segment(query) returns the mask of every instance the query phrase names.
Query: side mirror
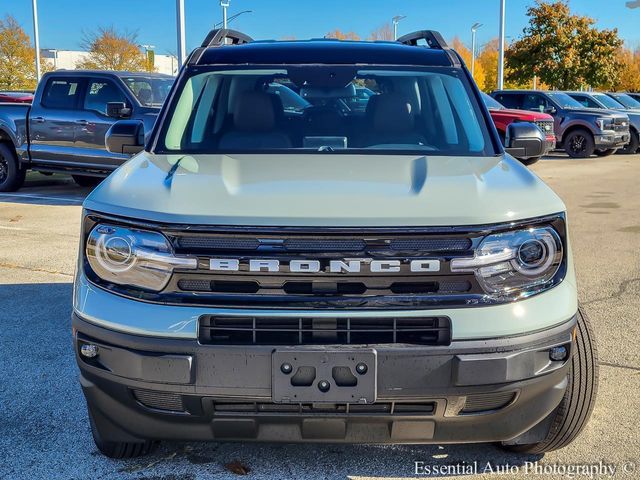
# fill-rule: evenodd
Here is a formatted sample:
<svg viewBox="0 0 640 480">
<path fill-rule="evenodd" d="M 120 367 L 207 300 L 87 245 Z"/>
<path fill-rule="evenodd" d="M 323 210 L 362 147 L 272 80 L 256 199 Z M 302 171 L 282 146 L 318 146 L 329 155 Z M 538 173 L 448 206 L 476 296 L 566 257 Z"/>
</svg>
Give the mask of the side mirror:
<svg viewBox="0 0 640 480">
<path fill-rule="evenodd" d="M 543 113 L 551 114 L 552 115 L 557 113 L 557 111 L 555 107 L 551 106 L 545 108 Z"/>
<path fill-rule="evenodd" d="M 131 116 L 131 108 L 127 107 L 127 105 L 123 102 L 107 102 L 107 116 L 113 118 L 121 119 L 122 118 L 127 118 Z"/>
<path fill-rule="evenodd" d="M 135 120 L 121 120 L 113 124 L 109 129 L 106 134 L 105 142 L 107 150 L 111 153 L 120 154 L 135 154 L 143 150 L 145 141 L 143 121 Z"/>
<path fill-rule="evenodd" d="M 518 159 L 525 159 L 541 157 L 546 153 L 546 140 L 545 135 L 539 127 L 532 123 L 524 122 L 511 123 L 507 128 L 505 139 L 505 148 L 506 152 Z"/>
</svg>

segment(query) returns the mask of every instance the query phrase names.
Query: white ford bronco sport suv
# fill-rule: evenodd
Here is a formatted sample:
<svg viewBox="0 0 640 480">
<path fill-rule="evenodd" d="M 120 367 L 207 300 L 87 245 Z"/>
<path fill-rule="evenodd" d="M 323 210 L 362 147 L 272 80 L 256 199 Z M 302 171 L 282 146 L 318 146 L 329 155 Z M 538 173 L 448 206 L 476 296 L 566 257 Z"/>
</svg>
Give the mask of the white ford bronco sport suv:
<svg viewBox="0 0 640 480">
<path fill-rule="evenodd" d="M 505 151 L 469 71 L 436 31 L 415 32 L 394 42 L 308 41 L 254 41 L 237 31 L 215 30 L 187 59 L 151 133 L 137 120 L 122 120 L 113 125 L 105 140 L 110 152 L 139 152 L 86 197 L 73 305 L 73 336 L 94 442 L 106 456 L 121 458 L 147 454 L 159 440 L 248 440 L 301 442 L 426 443 L 496 442 L 513 451 L 541 453 L 565 446 L 576 437 L 591 416 L 597 385 L 596 351 L 589 321 L 579 307 L 564 204 L 553 191 L 510 155 L 539 156 L 545 147 L 545 136 L 535 125 L 517 122 L 508 128 Z M 373 93 L 363 99 L 355 92 L 365 87 Z"/>
</svg>

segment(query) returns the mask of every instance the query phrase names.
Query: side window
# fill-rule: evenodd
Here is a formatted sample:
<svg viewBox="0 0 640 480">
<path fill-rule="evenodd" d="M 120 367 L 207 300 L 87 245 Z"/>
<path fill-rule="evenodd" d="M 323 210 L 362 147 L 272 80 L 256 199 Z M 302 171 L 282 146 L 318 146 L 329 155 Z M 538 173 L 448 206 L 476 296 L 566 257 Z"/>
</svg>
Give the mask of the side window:
<svg viewBox="0 0 640 480">
<path fill-rule="evenodd" d="M 497 94 L 495 98 L 499 102 L 507 108 L 514 109 L 522 109 L 522 95 L 518 94 Z"/>
<path fill-rule="evenodd" d="M 76 80 L 57 78 L 53 78 L 48 81 L 44 91 L 41 102 L 45 108 L 62 109 L 72 109 L 76 108 L 78 97 L 80 93 L 80 83 Z"/>
<path fill-rule="evenodd" d="M 523 103 L 523 109 L 531 111 L 543 111 L 548 106 L 548 102 L 543 96 L 536 94 L 526 94 Z"/>
<path fill-rule="evenodd" d="M 124 94 L 113 82 L 107 79 L 91 79 L 88 84 L 84 100 L 84 110 L 89 110 L 96 111 L 105 115 L 107 114 L 107 103 L 112 102 L 121 102 L 128 103 Z"/>
<path fill-rule="evenodd" d="M 577 100 L 586 107 L 591 108 L 602 108 L 598 103 L 591 98 L 586 96 L 583 97 Z"/>
</svg>

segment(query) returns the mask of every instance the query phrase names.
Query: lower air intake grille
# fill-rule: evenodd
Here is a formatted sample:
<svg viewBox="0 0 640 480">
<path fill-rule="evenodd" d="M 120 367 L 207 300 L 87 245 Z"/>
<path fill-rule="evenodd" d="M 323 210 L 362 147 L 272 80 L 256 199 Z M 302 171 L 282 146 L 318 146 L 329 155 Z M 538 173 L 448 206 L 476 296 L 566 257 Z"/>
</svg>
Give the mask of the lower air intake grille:
<svg viewBox="0 0 640 480">
<path fill-rule="evenodd" d="M 137 400 L 146 407 L 155 409 L 176 412 L 183 412 L 185 411 L 182 400 L 182 396 L 179 394 L 167 392 L 157 392 L 153 391 L 136 389 L 132 391 Z"/>
<path fill-rule="evenodd" d="M 501 392 L 503 393 L 489 394 L 485 394 L 471 395 L 467 396 L 465 404 L 463 408 L 459 413 L 462 414 L 478 413 L 496 410 L 503 408 L 512 402 L 515 396 L 515 392 Z"/>
<path fill-rule="evenodd" d="M 392 344 L 449 345 L 451 340 L 451 325 L 449 317 L 389 318 L 338 318 L 252 317 L 215 316 L 209 315 L 200 317 L 198 339 L 201 344 L 230 345 L 295 345 L 318 344 L 326 345 L 337 344 Z"/>
<path fill-rule="evenodd" d="M 252 402 L 241 402 L 213 401 L 213 409 L 214 415 L 266 415 L 279 414 L 324 415 L 328 414 L 335 415 L 354 415 L 358 414 L 375 415 L 401 415 L 405 416 L 418 415 L 433 415 L 436 408 L 435 402 L 409 403 L 387 402 L 378 402 L 371 404 L 283 404 Z"/>
</svg>

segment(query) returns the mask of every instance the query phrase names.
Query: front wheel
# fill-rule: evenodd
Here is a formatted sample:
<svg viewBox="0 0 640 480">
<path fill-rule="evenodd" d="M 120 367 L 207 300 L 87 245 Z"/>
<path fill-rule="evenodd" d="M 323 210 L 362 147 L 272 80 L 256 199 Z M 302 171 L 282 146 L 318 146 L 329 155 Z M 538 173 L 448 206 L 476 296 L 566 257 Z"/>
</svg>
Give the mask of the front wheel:
<svg viewBox="0 0 640 480">
<path fill-rule="evenodd" d="M 613 154 L 618 150 L 614 148 L 613 149 L 601 150 L 596 150 L 595 153 L 598 157 L 605 157 L 609 156 Z"/>
<path fill-rule="evenodd" d="M 126 459 L 144 456 L 152 452 L 160 442 L 148 440 L 140 442 L 110 441 L 106 439 L 101 429 L 107 428 L 108 431 L 111 425 L 108 420 L 102 417 L 100 423 L 102 426 L 100 428 L 90 406 L 88 412 L 92 436 L 96 446 L 101 453 L 110 458 L 119 459 Z"/>
<path fill-rule="evenodd" d="M 104 178 L 99 177 L 80 175 L 72 175 L 73 179 L 78 186 L 85 187 L 94 187 L 98 185 Z"/>
<path fill-rule="evenodd" d="M 619 153 L 626 154 L 635 154 L 638 150 L 640 146 L 640 133 L 631 130 L 630 141 L 624 148 L 619 150 Z"/>
<path fill-rule="evenodd" d="M 502 445 L 505 449 L 519 453 L 534 454 L 540 454 L 565 447 L 573 441 L 587 424 L 594 406 L 598 384 L 598 356 L 592 327 L 589 318 L 583 310 L 579 308 L 577 318 L 577 329 L 575 343 L 568 376 L 568 385 L 564 396 L 560 404 L 552 414 L 554 418 L 547 436 L 543 441 L 537 443 L 520 445 Z"/>
<path fill-rule="evenodd" d="M 534 157 L 536 158 L 520 159 L 519 160 L 520 162 L 525 165 L 528 166 L 532 165 L 539 161 L 541 157 Z"/>
<path fill-rule="evenodd" d="M 588 130 L 582 129 L 571 131 L 564 140 L 564 148 L 566 153 L 573 158 L 588 158 L 595 153 L 595 144 L 593 136 Z"/>
<path fill-rule="evenodd" d="M 4 143 L 0 143 L 0 192 L 12 192 L 21 188 L 24 183 L 26 174 L 26 170 L 20 166 L 15 150 Z"/>
</svg>

